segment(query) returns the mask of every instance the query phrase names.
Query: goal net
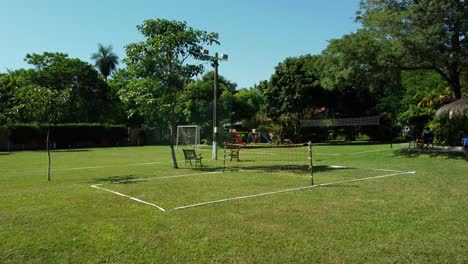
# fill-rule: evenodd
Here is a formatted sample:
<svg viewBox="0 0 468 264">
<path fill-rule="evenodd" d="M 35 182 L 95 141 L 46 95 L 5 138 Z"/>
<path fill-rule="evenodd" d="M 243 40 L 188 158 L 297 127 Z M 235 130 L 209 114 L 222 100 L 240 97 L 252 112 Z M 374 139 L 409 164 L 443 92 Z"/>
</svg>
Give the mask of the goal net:
<svg viewBox="0 0 468 264">
<path fill-rule="evenodd" d="M 200 130 L 199 126 L 195 125 L 182 125 L 177 127 L 177 131 L 176 148 L 182 147 L 183 148 L 191 148 L 195 149 L 199 146 L 200 142 Z"/>
</svg>

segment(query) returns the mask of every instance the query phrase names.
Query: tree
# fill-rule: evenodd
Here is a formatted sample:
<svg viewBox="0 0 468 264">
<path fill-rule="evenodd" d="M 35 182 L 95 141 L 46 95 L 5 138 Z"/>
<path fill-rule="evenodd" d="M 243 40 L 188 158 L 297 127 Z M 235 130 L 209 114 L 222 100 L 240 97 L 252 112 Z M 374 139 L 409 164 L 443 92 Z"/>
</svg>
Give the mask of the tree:
<svg viewBox="0 0 468 264">
<path fill-rule="evenodd" d="M 48 158 L 48 168 L 47 173 L 48 177 L 48 181 L 50 181 L 51 177 L 50 173 L 51 169 L 50 141 L 50 131 L 52 126 L 58 123 L 63 113 L 63 107 L 65 106 L 70 94 L 70 88 L 66 88 L 60 91 L 39 86 L 40 85 L 29 85 L 18 89 L 15 99 L 15 110 L 22 113 L 23 115 L 28 117 L 38 123 L 41 127 L 46 129 L 46 147 Z"/>
<path fill-rule="evenodd" d="M 307 112 L 313 108 L 319 106 L 323 94 L 323 90 L 318 81 L 318 73 L 315 68 L 316 56 L 307 55 L 295 58 L 288 58 L 275 67 L 275 72 L 271 77 L 269 83 L 259 85 L 266 100 L 267 115 L 277 121 L 282 120 L 284 124 L 289 124 L 293 126 L 295 136 L 298 136 L 301 121 Z"/>
<path fill-rule="evenodd" d="M 113 70 L 115 70 L 117 65 L 119 64 L 118 60 L 119 60 L 118 56 L 114 53 L 112 51 L 112 46 L 110 45 L 106 47 L 101 44 L 98 44 L 98 52 L 92 54 L 91 59 L 95 61 L 95 66 L 104 77 L 104 79 L 107 83 L 108 78 Z"/>
<path fill-rule="evenodd" d="M 400 69 L 394 68 L 382 63 L 382 59 L 385 55 L 382 50 L 387 46 L 387 40 L 376 40 L 368 30 L 358 30 L 357 32 L 346 35 L 339 39 L 332 40 L 328 46 L 323 52 L 318 62 L 320 69 L 320 83 L 326 89 L 331 90 L 335 99 L 332 106 L 335 115 L 343 117 L 351 117 L 381 114 L 388 113 L 394 118 L 401 107 L 400 103 L 402 95 L 401 74 Z"/>
<path fill-rule="evenodd" d="M 361 2 L 361 9 L 358 13 L 357 21 L 362 21 L 364 28 L 373 33 L 376 39 L 387 41 L 387 49 L 383 51 L 386 56 L 380 56 L 387 65 L 407 70 L 432 70 L 438 73 L 450 86 L 454 98 L 461 98 L 461 75 L 468 63 L 467 41 L 468 29 L 468 4 L 463 0 L 366 0 Z"/>
<path fill-rule="evenodd" d="M 25 60 L 35 68 L 25 72 L 22 86 L 31 85 L 35 85 L 56 91 L 61 91 L 67 88 L 71 88 L 70 95 L 70 99 L 64 108 L 63 122 L 98 122 L 107 121 L 112 117 L 113 113 L 109 111 L 112 102 L 108 85 L 98 76 L 98 72 L 88 63 L 75 58 L 69 58 L 67 54 L 61 53 L 44 52 L 43 54 L 27 54 Z"/>
<path fill-rule="evenodd" d="M 209 71 L 201 77 L 201 79 L 194 80 L 186 85 L 180 97 L 180 109 L 182 115 L 180 121 L 190 124 L 197 124 L 201 126 L 202 134 L 210 134 L 212 130 L 213 101 L 214 71 Z M 227 80 L 227 79 L 222 76 L 218 76 L 218 80 L 217 101 L 218 101 L 217 114 L 218 119 L 229 123 L 232 112 L 236 109 L 233 108 L 232 96 L 236 93 L 236 84 Z"/>
<path fill-rule="evenodd" d="M 19 71 L 12 71 L 4 74 L 0 74 L 0 126 L 8 126 L 18 121 L 17 116 L 14 110 L 14 100 L 16 88 L 18 87 L 18 83 L 17 78 L 18 80 Z"/>
<path fill-rule="evenodd" d="M 141 34 L 145 37 L 144 41 L 130 44 L 125 47 L 127 56 L 125 60 L 131 77 L 127 90 L 121 91 L 121 95 L 124 100 L 130 100 L 134 102 L 135 108 L 130 110 L 130 114 L 138 112 L 146 116 L 157 116 L 171 128 L 171 142 L 170 147 L 174 168 L 178 168 L 174 148 L 176 137 L 177 115 L 177 109 L 179 101 L 179 96 L 189 79 L 203 72 L 203 64 L 190 64 L 197 60 L 206 61 L 211 59 L 201 53 L 204 45 L 218 44 L 218 34 L 195 29 L 183 22 L 158 19 L 155 20 L 147 20 L 137 27 Z"/>
<path fill-rule="evenodd" d="M 258 125 L 255 119 L 261 108 L 264 103 L 264 99 L 260 91 L 255 87 L 249 89 L 242 89 L 234 94 L 234 103 L 232 114 L 232 119 L 236 121 L 244 121 L 246 127 L 255 127 Z"/>
</svg>

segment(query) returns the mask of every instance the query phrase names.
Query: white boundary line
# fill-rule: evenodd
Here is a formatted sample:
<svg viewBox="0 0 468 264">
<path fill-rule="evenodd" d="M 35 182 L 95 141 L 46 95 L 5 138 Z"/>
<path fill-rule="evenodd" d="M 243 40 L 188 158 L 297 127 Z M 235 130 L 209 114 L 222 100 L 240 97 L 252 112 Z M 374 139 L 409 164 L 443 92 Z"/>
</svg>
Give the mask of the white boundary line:
<svg viewBox="0 0 468 264">
<path fill-rule="evenodd" d="M 149 165 L 167 163 L 165 162 L 148 162 L 144 163 L 139 163 L 131 164 L 107 166 L 98 166 L 78 167 L 73 168 L 53 169 L 51 170 L 52 172 L 61 171 L 84 170 L 93 169 L 110 168 L 115 167 L 134 166 L 138 166 Z M 0 175 L 9 174 L 21 174 L 32 173 L 47 172 L 47 170 L 31 170 L 33 171 L 28 171 L 4 172 L 0 172 Z"/>
<path fill-rule="evenodd" d="M 231 201 L 236 200 L 246 199 L 256 197 L 276 194 L 281 193 L 296 191 L 314 188 L 319 187 L 339 184 L 351 182 L 362 181 L 376 179 L 401 175 L 408 174 L 416 174 L 415 170 L 410 172 L 402 172 L 384 175 L 357 179 L 347 180 L 343 181 L 326 183 L 310 186 L 295 188 L 277 191 L 273 192 L 269 192 L 257 194 L 242 196 L 212 201 L 183 206 L 177 207 L 169 210 L 175 210 L 186 209 L 194 207 L 212 204 Z"/>
<path fill-rule="evenodd" d="M 370 153 L 374 152 L 389 151 L 394 150 L 392 149 L 380 149 L 378 150 L 373 150 L 358 152 L 350 153 L 350 155 L 359 154 Z"/>
<path fill-rule="evenodd" d="M 94 188 L 112 193 L 120 196 L 128 198 L 137 202 L 138 202 L 152 206 L 157 208 L 161 211 L 165 212 L 166 210 L 163 208 L 159 206 L 142 200 L 134 197 L 130 196 L 114 191 L 100 187 L 97 185 L 91 185 L 92 188 Z"/>
<path fill-rule="evenodd" d="M 128 198 L 134 201 L 155 207 L 164 212 L 167 210 L 157 205 L 131 196 L 104 188 L 100 187 L 100 186 L 108 184 L 120 183 L 127 182 L 133 182 L 150 180 L 163 179 L 173 178 L 184 177 L 188 177 L 200 175 L 214 174 L 218 174 L 222 172 L 207 172 L 205 173 L 198 173 L 181 175 L 167 176 L 149 178 L 135 179 L 124 180 L 116 181 L 112 181 L 104 183 L 91 185 L 91 187 L 97 189 L 112 193 L 120 196 Z"/>
<path fill-rule="evenodd" d="M 157 205 L 137 198 L 104 188 L 100 187 L 102 185 L 118 183 L 143 181 L 150 180 L 165 179 L 183 177 L 189 177 L 201 175 L 218 174 L 222 172 L 215 172 L 197 173 L 181 175 L 166 176 L 150 178 L 134 179 L 109 182 L 98 184 L 91 185 L 91 187 L 97 189 L 112 193 L 120 196 L 125 197 L 134 201 L 155 207 L 164 212 L 185 209 L 212 204 L 232 201 L 276 194 L 288 192 L 297 191 L 319 187 L 339 184 L 351 182 L 363 181 L 395 176 L 410 174 L 415 174 L 415 171 L 403 171 L 384 169 L 367 169 L 369 170 L 390 172 L 394 172 L 394 173 L 377 176 L 333 182 L 315 185 L 288 189 L 277 191 L 248 195 L 229 198 L 205 202 L 182 206 L 177 207 L 167 210 Z M 344 166 L 332 165 L 331 168 L 347 168 Z"/>
</svg>

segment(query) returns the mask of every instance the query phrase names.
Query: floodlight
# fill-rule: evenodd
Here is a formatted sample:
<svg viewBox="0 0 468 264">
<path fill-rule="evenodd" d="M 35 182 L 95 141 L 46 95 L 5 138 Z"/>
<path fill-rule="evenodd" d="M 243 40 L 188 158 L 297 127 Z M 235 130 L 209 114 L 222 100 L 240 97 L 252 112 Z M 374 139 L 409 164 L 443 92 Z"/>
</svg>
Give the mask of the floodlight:
<svg viewBox="0 0 468 264">
<path fill-rule="evenodd" d="M 221 59 L 223 60 L 227 60 L 228 59 L 228 55 L 226 54 L 221 54 Z"/>
</svg>

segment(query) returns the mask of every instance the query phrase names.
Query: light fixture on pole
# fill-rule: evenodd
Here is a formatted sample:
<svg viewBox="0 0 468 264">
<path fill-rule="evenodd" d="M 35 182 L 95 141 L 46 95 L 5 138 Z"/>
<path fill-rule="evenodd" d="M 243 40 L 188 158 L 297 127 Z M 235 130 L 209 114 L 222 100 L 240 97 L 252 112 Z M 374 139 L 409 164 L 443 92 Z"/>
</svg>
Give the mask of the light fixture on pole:
<svg viewBox="0 0 468 264">
<path fill-rule="evenodd" d="M 217 51 L 214 56 L 209 56 L 209 50 L 204 49 L 202 52 L 203 55 L 211 57 L 209 58 L 213 61 L 214 73 L 214 78 L 213 99 L 213 141 L 212 158 L 213 160 L 217 160 L 217 134 L 218 130 L 217 123 L 217 100 L 218 80 L 218 72 L 219 60 L 225 60 L 229 59 L 227 54 L 222 54 L 219 57 Z"/>
</svg>

